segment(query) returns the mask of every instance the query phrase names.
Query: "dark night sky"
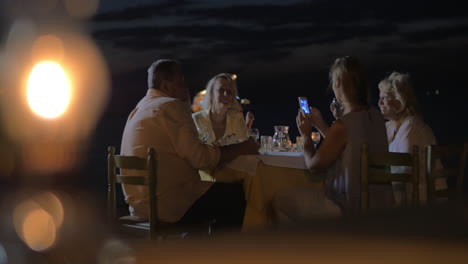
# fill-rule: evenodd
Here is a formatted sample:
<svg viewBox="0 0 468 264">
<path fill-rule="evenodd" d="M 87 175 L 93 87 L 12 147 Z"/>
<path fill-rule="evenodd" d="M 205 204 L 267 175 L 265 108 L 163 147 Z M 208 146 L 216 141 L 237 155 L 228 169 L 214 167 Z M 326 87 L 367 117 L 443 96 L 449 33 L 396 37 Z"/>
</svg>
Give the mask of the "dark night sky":
<svg viewBox="0 0 468 264">
<path fill-rule="evenodd" d="M 373 94 L 373 105 L 377 102 L 377 83 L 393 70 L 410 73 L 422 107 L 424 118 L 433 129 L 438 140 L 443 143 L 467 140 L 468 131 L 466 127 L 466 99 L 468 59 L 468 16 L 460 1 L 402 1 L 306 0 L 302 1 L 218 0 L 173 0 L 167 1 L 133 0 L 105 0 L 100 2 L 98 12 L 84 23 L 84 28 L 94 40 L 106 59 L 112 77 L 112 95 L 107 109 L 97 127 L 91 146 L 92 166 L 101 166 L 103 153 L 108 145 L 120 146 L 121 134 L 128 114 L 146 91 L 146 70 L 153 61 L 162 58 L 175 58 L 182 62 L 192 96 L 203 88 L 207 81 L 214 75 L 221 72 L 237 73 L 240 97 L 251 99 L 251 107 L 256 116 L 255 126 L 260 129 L 261 134 L 273 134 L 273 125 L 291 125 L 291 137 L 296 137 L 295 117 L 297 110 L 297 96 L 307 96 L 311 105 L 321 109 L 326 119 L 331 122 L 331 116 L 327 107 L 333 95 L 325 89 L 328 85 L 328 68 L 336 57 L 355 55 L 361 59 L 368 73 L 370 87 Z M 4 41 L 11 15 L 0 18 L 0 44 Z M 105 173 L 104 167 L 100 173 Z"/>
<path fill-rule="evenodd" d="M 296 112 L 296 97 L 301 95 L 307 96 L 311 104 L 320 108 L 330 120 L 327 105 L 332 95 L 326 91 L 328 67 L 337 56 L 354 55 L 359 57 L 368 71 L 370 87 L 374 95 L 372 103 L 376 103 L 377 83 L 393 70 L 410 73 L 421 102 L 425 119 L 434 128 L 436 135 L 445 141 L 453 137 L 466 139 L 466 130 L 459 118 L 460 113 L 466 112 L 462 107 L 466 86 L 464 79 L 468 66 L 468 16 L 458 1 L 404 1 L 398 0 L 385 3 L 378 1 L 216 1 L 101 1 L 98 14 L 89 22 L 89 29 L 107 59 L 113 75 L 113 108 L 108 112 L 120 116 L 121 110 L 127 114 L 144 92 L 145 86 L 146 69 L 151 62 L 159 58 L 176 58 L 182 61 L 192 96 L 203 88 L 209 78 L 220 72 L 229 72 L 238 74 L 239 92 L 241 96 L 251 99 L 257 118 L 257 126 L 267 134 L 273 133 L 272 126 L 281 122 L 292 126 L 292 133 L 298 133 L 294 126 L 294 116 Z"/>
</svg>

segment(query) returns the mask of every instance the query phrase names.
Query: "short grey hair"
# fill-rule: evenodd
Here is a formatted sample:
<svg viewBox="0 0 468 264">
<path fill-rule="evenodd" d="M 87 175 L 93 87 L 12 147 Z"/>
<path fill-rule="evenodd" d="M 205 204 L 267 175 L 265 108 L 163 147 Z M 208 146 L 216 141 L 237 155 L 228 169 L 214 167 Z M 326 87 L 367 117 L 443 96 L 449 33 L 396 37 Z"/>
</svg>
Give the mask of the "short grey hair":
<svg viewBox="0 0 468 264">
<path fill-rule="evenodd" d="M 177 60 L 169 59 L 161 59 L 152 63 L 148 70 L 148 89 L 160 89 L 161 84 L 163 80 L 171 80 L 173 77 L 175 66 L 180 66 L 180 64 Z"/>
<path fill-rule="evenodd" d="M 389 76 L 381 81 L 378 86 L 379 90 L 386 93 L 393 94 L 398 101 L 399 101 L 401 105 L 400 109 L 394 109 L 398 113 L 405 111 L 407 115 L 411 116 L 414 115 L 419 115 L 419 105 L 412 86 L 409 74 L 405 74 L 397 72 L 392 72 Z"/>
<path fill-rule="evenodd" d="M 224 79 L 226 80 L 233 85 L 234 89 L 234 95 L 233 102 L 234 104 L 238 95 L 237 83 L 235 79 L 232 76 L 232 74 L 226 73 L 222 73 L 215 76 L 209 80 L 206 86 L 206 91 L 202 104 L 203 109 L 208 109 L 211 107 L 212 103 L 212 97 L 214 85 L 216 80 L 220 79 Z"/>
</svg>

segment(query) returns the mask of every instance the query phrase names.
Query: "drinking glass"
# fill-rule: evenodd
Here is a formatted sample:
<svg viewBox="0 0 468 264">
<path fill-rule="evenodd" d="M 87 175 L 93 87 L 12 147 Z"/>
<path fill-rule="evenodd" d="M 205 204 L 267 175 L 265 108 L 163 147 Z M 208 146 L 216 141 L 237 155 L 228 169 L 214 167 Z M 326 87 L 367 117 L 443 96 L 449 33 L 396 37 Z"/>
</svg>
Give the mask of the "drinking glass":
<svg viewBox="0 0 468 264">
<path fill-rule="evenodd" d="M 263 152 L 267 152 L 272 150 L 272 136 L 268 136 L 264 135 L 265 136 L 261 136 L 261 151 Z"/>
<path fill-rule="evenodd" d="M 319 132 L 312 132 L 311 134 L 311 138 L 314 144 L 315 149 L 316 148 L 318 143 L 320 142 L 321 137 Z"/>
<path fill-rule="evenodd" d="M 250 140 L 258 141 L 259 137 L 259 130 L 255 128 L 250 128 L 252 129 L 248 129 L 247 135 Z"/>
<path fill-rule="evenodd" d="M 304 150 L 303 145 L 303 138 L 301 136 L 297 136 L 296 139 L 296 149 L 298 152 L 302 152 Z"/>
</svg>

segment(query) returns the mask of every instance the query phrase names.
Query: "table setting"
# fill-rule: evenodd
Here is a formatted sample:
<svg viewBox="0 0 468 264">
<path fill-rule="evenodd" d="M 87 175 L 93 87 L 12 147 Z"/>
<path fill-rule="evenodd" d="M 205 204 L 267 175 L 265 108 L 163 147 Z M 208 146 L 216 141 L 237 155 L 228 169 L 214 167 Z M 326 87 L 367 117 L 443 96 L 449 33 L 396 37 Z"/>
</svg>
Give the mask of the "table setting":
<svg viewBox="0 0 468 264">
<path fill-rule="evenodd" d="M 232 182 L 243 181 L 247 204 L 246 211 L 244 217 L 243 230 L 249 230 L 253 229 L 264 228 L 270 225 L 274 218 L 272 211 L 272 201 L 277 193 L 290 188 L 296 188 L 319 189 L 323 188 L 323 184 L 321 176 L 313 175 L 307 168 L 305 164 L 303 148 L 303 137 L 296 137 L 296 143 L 292 143 L 288 132 L 289 126 L 275 126 L 275 133 L 273 136 L 265 135 L 260 135 L 258 129 L 250 129 L 247 133 L 248 140 L 260 140 L 261 146 L 257 155 L 242 155 L 227 163 L 221 168 L 210 175 L 205 175 L 201 170 L 201 177 L 208 178 L 218 182 Z M 229 137 L 229 140 L 223 140 L 222 143 L 231 140 L 235 140 L 235 137 Z"/>
<path fill-rule="evenodd" d="M 260 160 L 266 165 L 280 167 L 307 170 L 303 156 L 303 142 L 302 137 L 296 137 L 296 142 L 294 145 L 291 141 L 288 133 L 289 127 L 287 126 L 275 126 L 275 134 L 271 136 L 264 135 L 260 136 L 260 140 L 261 146 L 259 150 L 259 155 L 244 155 L 238 157 L 226 165 L 229 168 L 247 173 L 253 177 L 256 173 L 257 164 Z M 252 134 L 252 138 L 254 137 L 258 139 L 258 130 L 255 129 Z"/>
</svg>

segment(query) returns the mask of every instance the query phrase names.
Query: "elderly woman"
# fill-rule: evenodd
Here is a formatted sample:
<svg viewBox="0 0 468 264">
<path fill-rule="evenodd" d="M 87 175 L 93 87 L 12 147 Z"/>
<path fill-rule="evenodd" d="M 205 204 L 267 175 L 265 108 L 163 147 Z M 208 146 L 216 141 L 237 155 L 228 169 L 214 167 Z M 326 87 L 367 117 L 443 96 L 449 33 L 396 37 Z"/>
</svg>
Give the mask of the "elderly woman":
<svg viewBox="0 0 468 264">
<path fill-rule="evenodd" d="M 430 144 L 436 144 L 436 139 L 430 127 L 424 123 L 418 110 L 418 104 L 411 83 L 409 75 L 393 72 L 392 74 L 380 82 L 378 86 L 380 91 L 379 107 L 385 119 L 389 120 L 386 125 L 390 152 L 401 152 L 410 153 L 413 145 L 418 145 L 420 152 L 420 172 L 419 187 L 420 201 L 424 202 L 427 198 L 426 182 L 425 175 L 425 148 Z M 403 185 L 399 184 L 394 184 L 394 189 L 397 205 L 408 202 L 405 200 L 411 198 L 410 189 Z M 441 189 L 446 188 L 446 183 L 444 179 L 440 179 L 436 184 L 436 189 Z M 404 167 L 398 168 L 392 168 L 393 171 L 406 171 Z"/>
<path fill-rule="evenodd" d="M 231 74 L 225 73 L 221 73 L 210 79 L 206 87 L 206 93 L 202 102 L 203 110 L 195 113 L 192 116 L 199 132 L 199 136 L 207 144 L 224 145 L 236 143 L 247 138 L 247 125 L 242 113 L 242 109 L 236 99 L 238 93 L 236 81 L 232 78 Z M 252 114 L 247 113 L 247 117 L 253 118 Z"/>
<path fill-rule="evenodd" d="M 320 194 L 316 191 L 302 189 L 297 189 L 278 194 L 275 200 L 275 211 L 280 220 L 288 220 L 299 221 L 318 216 L 327 216 L 335 214 L 354 215 L 360 211 L 361 145 L 367 143 L 371 152 L 386 151 L 388 147 L 384 120 L 380 112 L 367 104 L 368 93 L 366 82 L 360 63 L 355 57 L 337 58 L 331 67 L 329 75 L 332 88 L 336 98 L 343 108 L 343 115 L 332 124 L 325 132 L 325 138 L 320 149 L 316 150 L 310 136 L 314 125 L 321 122 L 312 115 L 307 117 L 301 109 L 296 118 L 298 130 L 304 139 L 304 158 L 309 171 L 326 170 L 325 193 Z M 394 202 L 391 185 L 373 185 L 369 187 L 371 207 L 376 208 L 392 207 Z"/>
</svg>

